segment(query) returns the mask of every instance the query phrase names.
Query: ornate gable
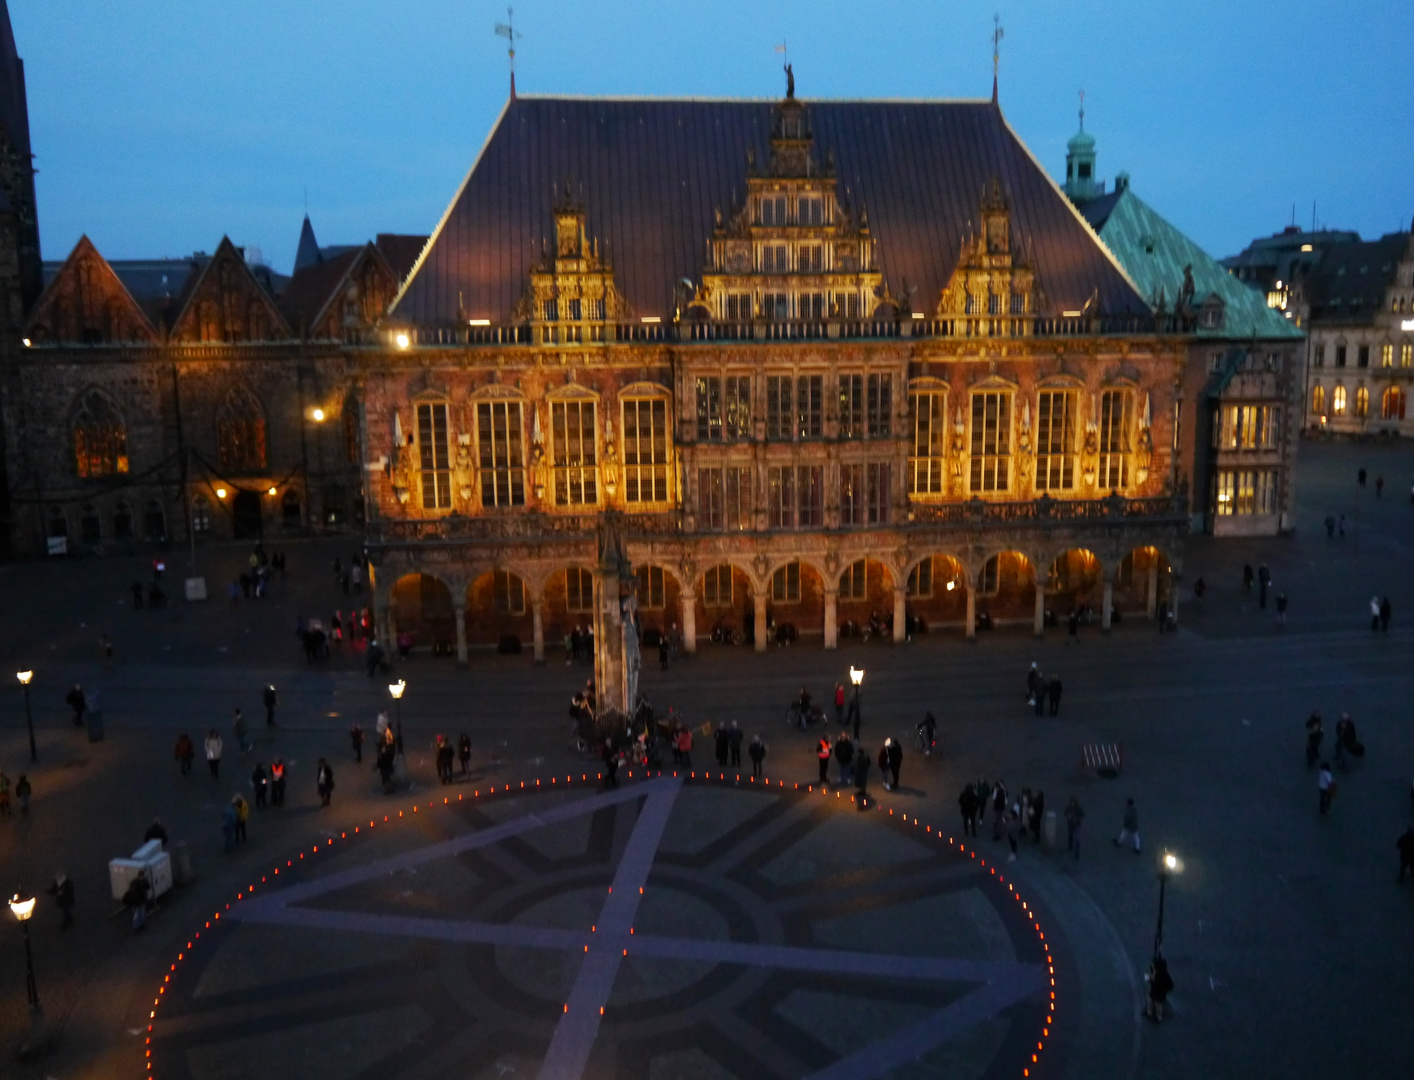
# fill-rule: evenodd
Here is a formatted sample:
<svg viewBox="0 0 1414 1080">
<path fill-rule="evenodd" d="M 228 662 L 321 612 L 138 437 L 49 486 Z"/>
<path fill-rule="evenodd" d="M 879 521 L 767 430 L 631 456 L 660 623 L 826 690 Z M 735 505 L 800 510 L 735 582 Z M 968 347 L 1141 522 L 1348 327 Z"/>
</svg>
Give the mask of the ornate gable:
<svg viewBox="0 0 1414 1080">
<path fill-rule="evenodd" d="M 252 274 L 240 251 L 224 236 L 213 257 L 200 271 L 172 328 L 170 340 L 185 343 L 235 343 L 288 340 L 292 334 L 273 300 Z"/>
<path fill-rule="evenodd" d="M 600 256 L 598 242 L 587 237 L 585 208 L 567 195 L 555 202 L 553 212 L 555 223 L 555 249 L 553 254 L 543 247 L 540 260 L 530 268 L 528 287 L 512 313 L 512 321 L 531 324 L 535 341 L 543 343 L 604 342 L 604 323 L 633 317 L 630 308 L 615 284 L 612 266 Z"/>
<path fill-rule="evenodd" d="M 25 336 L 35 343 L 91 344 L 154 343 L 158 333 L 107 262 L 85 234 L 80 239 L 56 276 L 42 294 L 26 325 Z"/>
<path fill-rule="evenodd" d="M 936 313 L 941 318 L 969 320 L 969 333 L 978 336 L 1029 336 L 1042 301 L 1030 252 L 1021 252 L 1013 234 L 1010 208 L 999 178 L 994 175 L 979 204 L 981 230 L 971 232 L 963 241 L 957 265 L 941 293 Z"/>
<path fill-rule="evenodd" d="M 700 285 L 685 307 L 687 318 L 740 325 L 759 320 L 771 322 L 867 319 L 889 301 L 876 265 L 874 244 L 865 214 L 857 218 L 839 194 L 832 153 L 821 168 L 814 156 L 814 139 L 806 106 L 793 96 L 793 91 L 776 108 L 770 139 L 770 159 L 761 167 L 749 151 L 746 201 L 725 217 L 718 208 Z"/>
<path fill-rule="evenodd" d="M 309 333 L 311 339 L 348 340 L 368 331 L 383 317 L 397 290 L 396 275 L 373 243 L 368 243 L 359 252 L 328 296 L 311 323 Z"/>
</svg>

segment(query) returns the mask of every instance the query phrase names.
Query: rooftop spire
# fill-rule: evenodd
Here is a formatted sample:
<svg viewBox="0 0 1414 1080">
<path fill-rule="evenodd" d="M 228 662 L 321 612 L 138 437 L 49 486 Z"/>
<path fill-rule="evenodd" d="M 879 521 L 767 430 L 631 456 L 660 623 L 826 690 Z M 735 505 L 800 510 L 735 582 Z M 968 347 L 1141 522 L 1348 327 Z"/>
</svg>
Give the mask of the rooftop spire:
<svg viewBox="0 0 1414 1080">
<path fill-rule="evenodd" d="M 1084 132 L 1084 117 L 1085 113 L 1084 106 L 1085 92 L 1082 87 L 1079 91 L 1079 99 L 1080 103 L 1079 110 L 1079 131 Z"/>
<path fill-rule="evenodd" d="M 992 93 L 992 101 L 995 105 L 998 101 L 998 81 L 1000 41 L 1004 38 L 1004 30 L 1000 24 L 999 14 L 994 14 L 994 31 L 992 36 L 993 46 L 993 57 L 994 75 Z"/>
<path fill-rule="evenodd" d="M 513 8 L 508 7 L 508 19 L 506 23 L 496 23 L 494 29 L 495 35 L 506 38 L 508 42 L 508 58 L 510 73 L 510 96 L 513 101 L 516 97 L 515 74 L 514 68 L 515 50 L 514 41 L 522 36 L 513 29 Z"/>
</svg>

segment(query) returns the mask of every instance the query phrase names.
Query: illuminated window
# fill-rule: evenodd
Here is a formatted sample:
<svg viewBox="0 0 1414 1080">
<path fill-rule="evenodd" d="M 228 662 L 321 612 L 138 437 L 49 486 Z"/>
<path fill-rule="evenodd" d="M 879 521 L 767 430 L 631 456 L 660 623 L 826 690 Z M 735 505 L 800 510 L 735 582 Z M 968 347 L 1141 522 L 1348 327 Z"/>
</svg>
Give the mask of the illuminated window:
<svg viewBox="0 0 1414 1080">
<path fill-rule="evenodd" d="M 83 397 L 72 424 L 73 451 L 77 475 L 83 478 L 95 478 L 128 473 L 129 469 L 125 423 L 109 397 L 100 390 L 93 389 Z"/>
<path fill-rule="evenodd" d="M 818 243 L 801 244 L 798 248 L 798 270 L 803 273 L 810 272 L 820 272 L 824 268 L 823 245 Z"/>
<path fill-rule="evenodd" d="M 841 489 L 840 494 L 841 524 L 846 526 L 887 523 L 889 502 L 889 464 L 872 462 L 840 465 Z"/>
<path fill-rule="evenodd" d="M 522 407 L 519 401 L 495 401 L 477 403 L 478 459 L 482 507 L 516 506 L 524 505 L 524 457 L 522 431 Z"/>
<path fill-rule="evenodd" d="M 796 437 L 802 439 L 821 437 L 823 429 L 823 375 L 804 375 L 797 378 L 795 387 Z"/>
<path fill-rule="evenodd" d="M 1414 362 L 1414 347 L 1409 344 L 1402 344 L 1400 352 L 1400 367 L 1409 368 Z"/>
<path fill-rule="evenodd" d="M 759 223 L 763 225 L 783 225 L 787 223 L 787 198 L 783 195 L 761 197 L 759 204 Z"/>
<path fill-rule="evenodd" d="M 891 430 L 892 395 L 892 378 L 890 374 L 841 375 L 839 379 L 840 404 L 839 411 L 840 437 L 852 439 L 889 437 Z"/>
<path fill-rule="evenodd" d="M 218 455 L 221 468 L 229 473 L 256 472 L 266 468 L 265 420 L 262 407 L 251 392 L 243 387 L 237 386 L 228 393 L 217 415 Z"/>
<path fill-rule="evenodd" d="M 496 612 L 501 615 L 514 616 L 523 616 L 526 610 L 526 590 L 523 580 L 513 573 L 501 570 L 493 571 L 493 601 Z"/>
<path fill-rule="evenodd" d="M 1325 411 L 1325 390 L 1323 386 L 1318 385 L 1313 387 L 1312 394 L 1311 407 L 1312 413 L 1318 416 L 1322 416 Z"/>
<path fill-rule="evenodd" d="M 637 570 L 638 588 L 638 607 L 643 610 L 659 610 L 665 608 L 665 577 L 662 567 L 647 565 L 640 565 Z"/>
<path fill-rule="evenodd" d="M 1385 344 L 1381 346 L 1381 367 L 1388 368 L 1393 366 L 1393 359 L 1394 349 L 1392 344 Z"/>
<path fill-rule="evenodd" d="M 1342 386 L 1337 386 L 1333 388 L 1332 399 L 1332 414 L 1338 416 L 1344 416 L 1346 409 L 1346 389 Z"/>
<path fill-rule="evenodd" d="M 746 531 L 753 527 L 753 495 L 752 471 L 749 467 L 724 467 L 698 470 L 699 528 L 705 531 Z"/>
<path fill-rule="evenodd" d="M 1128 470 L 1133 412 L 1133 394 L 1126 390 L 1104 391 L 1101 397 L 1099 441 L 1099 485 L 1102 490 L 1120 490 L 1128 487 Z"/>
<path fill-rule="evenodd" d="M 571 613 L 593 613 L 593 582 L 592 573 L 586 568 L 572 567 L 566 570 L 566 610 Z"/>
<path fill-rule="evenodd" d="M 792 403 L 793 398 L 794 378 L 790 376 L 767 376 L 767 438 L 771 440 L 792 440 L 795 434 L 795 419 Z"/>
<path fill-rule="evenodd" d="M 730 440 L 750 439 L 751 435 L 751 378 L 747 376 L 727 376 L 723 381 L 723 422 L 722 426 L 725 439 Z"/>
<path fill-rule="evenodd" d="M 718 441 L 722 440 L 721 377 L 699 376 L 696 380 L 696 400 L 697 438 L 703 441 Z"/>
<path fill-rule="evenodd" d="M 668 468 L 667 401 L 662 398 L 647 399 L 628 399 L 623 402 L 623 453 L 625 498 L 628 503 L 666 502 L 668 498 Z"/>
<path fill-rule="evenodd" d="M 706 608 L 731 608 L 733 601 L 733 578 L 732 567 L 726 563 L 708 569 L 703 576 L 703 603 Z"/>
<path fill-rule="evenodd" d="M 826 311 L 825 294 L 817 292 L 799 294 L 797 298 L 797 317 L 804 319 L 822 319 L 826 317 Z"/>
<path fill-rule="evenodd" d="M 552 401 L 551 414 L 554 487 L 554 502 L 559 505 L 597 504 L 596 414 L 593 400 Z"/>
<path fill-rule="evenodd" d="M 975 492 L 1003 492 L 1009 490 L 1011 433 L 1010 428 L 1012 397 L 1010 392 L 978 392 L 972 395 L 972 415 L 970 477 L 970 491 Z"/>
<path fill-rule="evenodd" d="M 925 558 L 911 570 L 907 578 L 906 595 L 915 598 L 927 598 L 932 596 L 933 590 L 933 558 L 930 556 Z"/>
<path fill-rule="evenodd" d="M 774 273 L 779 274 L 788 273 L 790 269 L 788 249 L 787 245 L 783 243 L 766 243 L 762 247 L 761 272 L 769 274 Z"/>
<path fill-rule="evenodd" d="M 867 597 L 866 576 L 867 564 L 865 560 L 858 560 L 847 567 L 841 576 L 839 586 L 839 600 L 863 600 Z"/>
<path fill-rule="evenodd" d="M 1381 415 L 1383 419 L 1405 419 L 1406 396 L 1399 387 L 1389 387 L 1383 392 L 1381 402 Z"/>
<path fill-rule="evenodd" d="M 1277 512 L 1278 473 L 1274 470 L 1220 471 L 1216 478 L 1216 513 L 1220 516 L 1270 515 Z"/>
<path fill-rule="evenodd" d="M 422 497 L 423 509 L 448 509 L 452 506 L 448 412 L 448 406 L 442 402 L 417 405 L 417 439 Z"/>
<path fill-rule="evenodd" d="M 777 603 L 795 603 L 801 600 L 801 569 L 799 560 L 794 560 L 775 570 L 771 583 L 771 600 Z"/>
<path fill-rule="evenodd" d="M 1358 418 L 1363 419 L 1368 416 L 1369 406 L 1369 392 L 1368 388 L 1364 386 L 1359 386 L 1356 391 L 1354 410 L 1354 415 Z"/>
<path fill-rule="evenodd" d="M 1074 488 L 1074 464 L 1076 393 L 1067 391 L 1048 391 L 1038 394 L 1036 437 L 1036 490 L 1041 491 L 1064 491 Z"/>
<path fill-rule="evenodd" d="M 946 396 L 945 392 L 929 391 L 910 394 L 912 441 L 909 462 L 909 493 L 935 495 L 945 492 L 946 416 Z"/>
</svg>

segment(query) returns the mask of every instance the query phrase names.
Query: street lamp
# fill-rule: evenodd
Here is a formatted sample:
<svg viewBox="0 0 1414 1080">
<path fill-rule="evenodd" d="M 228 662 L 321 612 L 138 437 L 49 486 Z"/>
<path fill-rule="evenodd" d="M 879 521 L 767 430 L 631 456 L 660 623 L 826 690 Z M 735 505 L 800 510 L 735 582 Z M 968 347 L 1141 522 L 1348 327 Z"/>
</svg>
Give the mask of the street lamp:
<svg viewBox="0 0 1414 1080">
<path fill-rule="evenodd" d="M 1165 850 L 1161 855 L 1158 867 L 1158 874 L 1160 889 L 1158 915 L 1152 956 L 1159 957 L 1162 944 L 1166 886 L 1171 876 L 1182 872 L 1183 868 L 1182 860 L 1172 853 Z"/>
<path fill-rule="evenodd" d="M 403 737 L 401 727 L 401 699 L 406 688 L 406 680 L 400 679 L 395 683 L 389 684 L 388 689 L 395 701 L 396 715 L 395 741 L 396 751 L 399 757 L 404 757 Z"/>
<path fill-rule="evenodd" d="M 32 762 L 37 762 L 37 750 L 35 741 L 29 691 L 29 685 L 33 677 L 33 670 L 16 672 L 16 677 L 22 686 L 25 703 L 26 714 Z"/>
<path fill-rule="evenodd" d="M 864 678 L 865 670 L 856 668 L 851 665 L 849 673 L 853 688 L 853 697 L 850 712 L 850 718 L 853 722 L 857 733 L 862 718 L 860 708 L 860 688 Z"/>
<path fill-rule="evenodd" d="M 27 1001 L 32 1009 L 38 1009 L 39 1005 L 28 927 L 28 922 L 33 913 L 36 902 L 34 897 L 17 892 L 9 901 L 10 909 L 22 927 L 24 940 L 27 970 Z"/>
</svg>

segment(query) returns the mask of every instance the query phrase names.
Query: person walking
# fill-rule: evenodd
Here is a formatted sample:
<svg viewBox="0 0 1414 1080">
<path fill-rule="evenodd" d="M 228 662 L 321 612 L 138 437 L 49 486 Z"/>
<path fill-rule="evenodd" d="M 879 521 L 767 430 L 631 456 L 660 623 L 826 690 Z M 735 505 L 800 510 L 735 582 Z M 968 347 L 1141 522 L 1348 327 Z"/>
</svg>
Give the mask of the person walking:
<svg viewBox="0 0 1414 1080">
<path fill-rule="evenodd" d="M 1084 812 L 1076 797 L 1071 796 L 1064 811 L 1067 830 L 1067 850 L 1078 860 L 1080 856 L 1081 830 L 1084 817 Z"/>
<path fill-rule="evenodd" d="M 471 755 L 471 741 L 468 734 L 464 731 L 458 736 L 457 752 L 461 775 L 466 776 L 469 770 L 469 763 Z"/>
<path fill-rule="evenodd" d="M 1388 595 L 1382 597 L 1379 603 L 1379 619 L 1382 632 L 1388 631 L 1392 615 L 1392 607 Z"/>
<path fill-rule="evenodd" d="M 1380 629 L 1381 606 L 1379 597 L 1372 596 L 1369 603 L 1369 609 L 1371 617 L 1371 630 L 1375 631 Z"/>
<path fill-rule="evenodd" d="M 263 808 L 267 807 L 267 799 L 269 779 L 268 774 L 262 763 L 257 762 L 253 771 L 251 779 L 255 798 L 255 808 Z"/>
<path fill-rule="evenodd" d="M 1258 572 L 1259 596 L 1259 607 L 1265 609 L 1266 605 L 1268 590 L 1271 583 L 1271 575 L 1269 570 L 1265 563 L 1260 565 Z"/>
<path fill-rule="evenodd" d="M 1358 486 L 1362 489 L 1366 487 L 1367 471 L 1363 466 L 1358 470 L 1357 477 Z"/>
<path fill-rule="evenodd" d="M 1078 607 L 1072 606 L 1067 623 L 1068 631 L 1067 644 L 1079 644 L 1079 639 L 1078 634 L 1080 623 L 1080 616 Z"/>
<path fill-rule="evenodd" d="M 1063 689 L 1063 685 L 1059 677 L 1053 676 L 1049 681 L 1047 688 L 1047 694 L 1049 706 L 1049 715 L 1054 716 L 1058 715 L 1059 708 Z"/>
<path fill-rule="evenodd" d="M 222 829 L 224 850 L 228 852 L 235 850 L 237 822 L 234 802 L 228 802 L 222 809 Z"/>
<path fill-rule="evenodd" d="M 1286 626 L 1286 618 L 1288 603 L 1288 597 L 1284 592 L 1280 592 L 1275 596 L 1276 618 L 1277 625 L 1282 626 Z"/>
<path fill-rule="evenodd" d="M 27 815 L 32 791 L 32 787 L 26 774 L 20 774 L 15 786 L 15 795 L 19 802 L 21 815 Z"/>
<path fill-rule="evenodd" d="M 762 775 L 762 768 L 767 749 L 759 734 L 753 737 L 748 749 L 748 756 L 752 764 L 752 776 L 759 779 Z M 828 765 L 828 756 L 825 761 Z"/>
<path fill-rule="evenodd" d="M 87 709 L 87 697 L 80 683 L 75 683 L 71 689 L 65 697 L 65 701 L 73 711 L 72 722 L 75 727 L 82 727 L 84 720 L 84 715 Z"/>
<path fill-rule="evenodd" d="M 669 648 L 668 641 L 665 635 L 660 635 L 658 643 L 658 655 L 660 666 L 660 670 L 665 671 L 668 669 L 669 661 Z"/>
<path fill-rule="evenodd" d="M 1414 827 L 1410 827 L 1396 840 L 1395 845 L 1398 850 L 1400 858 L 1400 867 L 1397 882 L 1402 883 L 1407 872 L 1414 872 Z"/>
<path fill-rule="evenodd" d="M 250 809 L 249 804 L 239 792 L 233 796 L 232 803 L 235 810 L 236 823 L 235 832 L 235 839 L 237 843 L 247 842 L 247 825 Z"/>
<path fill-rule="evenodd" d="M 1039 845 L 1041 838 L 1041 832 L 1045 811 L 1045 799 L 1043 790 L 1038 788 L 1032 797 L 1029 821 L 1033 842 Z"/>
<path fill-rule="evenodd" d="M 1124 808 L 1122 822 L 1122 829 L 1114 841 L 1115 846 L 1121 846 L 1127 838 L 1132 836 L 1133 850 L 1136 855 L 1140 853 L 1141 847 L 1137 809 L 1133 797 L 1128 797 Z"/>
<path fill-rule="evenodd" d="M 262 691 L 262 699 L 267 715 L 267 726 L 274 726 L 275 722 L 275 711 L 278 700 L 278 696 L 275 687 L 271 684 L 267 684 Z"/>
<path fill-rule="evenodd" d="M 1044 695 L 1045 687 L 1045 682 L 1036 662 L 1032 661 L 1026 677 L 1028 697 L 1028 706 L 1037 706 L 1039 698 Z"/>
<path fill-rule="evenodd" d="M 691 730 L 684 724 L 679 730 L 677 736 L 677 750 L 684 767 L 691 768 L 691 755 L 693 740 Z"/>
<path fill-rule="evenodd" d="M 234 710 L 233 729 L 242 756 L 250 751 L 250 746 L 248 739 L 248 726 L 245 720 L 241 709 L 237 708 Z"/>
<path fill-rule="evenodd" d="M 824 786 L 828 779 L 828 770 L 833 751 L 831 744 L 827 736 L 822 735 L 817 744 L 817 755 L 819 774 L 819 783 Z"/>
<path fill-rule="evenodd" d="M 881 746 L 877 756 L 876 763 L 878 767 L 882 781 L 886 791 L 891 790 L 889 780 L 888 757 L 888 739 L 886 739 L 885 744 Z"/>
<path fill-rule="evenodd" d="M 356 763 L 362 763 L 362 750 L 364 738 L 363 730 L 357 722 L 353 722 L 350 727 L 349 732 L 349 736 Z"/>
<path fill-rule="evenodd" d="M 318 759 L 317 776 L 317 789 L 321 802 L 321 807 L 329 807 L 331 797 L 335 784 L 332 769 L 323 757 Z"/>
<path fill-rule="evenodd" d="M 840 732 L 834 748 L 834 753 L 839 766 L 840 782 L 841 786 L 847 787 L 851 784 L 853 764 L 856 755 L 855 746 L 847 732 Z"/>
<path fill-rule="evenodd" d="M 284 805 L 286 780 L 285 771 L 285 765 L 280 757 L 276 757 L 271 764 L 271 805 L 279 807 Z"/>
<path fill-rule="evenodd" d="M 1336 788 L 1336 784 L 1328 762 L 1322 761 L 1318 773 L 1318 781 L 1319 811 L 1322 816 L 1326 815 L 1330 807 Z"/>
<path fill-rule="evenodd" d="M 842 683 L 837 682 L 834 691 L 834 699 L 835 717 L 837 725 L 843 725 L 845 712 L 845 691 Z"/>
<path fill-rule="evenodd" d="M 455 753 L 454 747 L 444 735 L 438 734 L 435 738 L 433 746 L 437 772 L 440 782 L 445 785 L 451 783 Z"/>
<path fill-rule="evenodd" d="M 223 749 L 223 742 L 216 729 L 212 728 L 204 741 L 204 749 L 210 773 L 213 779 L 219 779 L 219 770 Z"/>
<path fill-rule="evenodd" d="M 1329 540 L 1334 539 L 1336 520 L 1333 515 L 1328 514 L 1324 519 L 1324 524 L 1327 534 Z M 1411 501 L 1414 502 L 1414 491 L 1411 491 Z"/>
<path fill-rule="evenodd" d="M 1166 1008 L 1167 995 L 1172 991 L 1174 984 L 1165 959 L 1156 953 L 1145 976 L 1148 992 L 1143 1014 L 1158 1023 L 1162 1021 Z"/>
<path fill-rule="evenodd" d="M 1324 737 L 1322 717 L 1318 711 L 1314 711 L 1305 723 L 1306 737 L 1306 756 L 1308 768 L 1314 768 L 1319 755 L 1320 747 Z"/>
<path fill-rule="evenodd" d="M 194 745 L 187 733 L 181 733 L 176 741 L 174 749 L 174 758 L 178 762 L 181 776 L 185 778 L 190 776 L 194 754 Z"/>
<path fill-rule="evenodd" d="M 993 818 L 993 841 L 1000 840 L 1003 834 L 1003 820 L 1007 807 L 1007 791 L 1003 781 L 999 778 L 992 790 L 991 795 Z"/>
<path fill-rule="evenodd" d="M 739 768 L 741 764 L 741 749 L 744 736 L 739 727 L 738 722 L 733 720 L 727 733 L 730 763 L 731 767 Z"/>
<path fill-rule="evenodd" d="M 973 785 L 967 784 L 963 789 L 958 799 L 959 807 L 962 815 L 964 836 L 976 837 L 978 805 L 977 793 Z"/>
<path fill-rule="evenodd" d="M 729 733 L 726 725 L 719 725 L 714 732 L 714 747 L 715 759 L 719 767 L 723 768 L 727 766 L 729 751 Z"/>
<path fill-rule="evenodd" d="M 903 749 L 900 741 L 892 738 L 886 741 L 888 770 L 892 782 L 891 786 L 893 790 L 897 790 L 900 782 L 900 771 L 903 754 Z"/>
<path fill-rule="evenodd" d="M 1243 565 L 1242 578 L 1242 590 L 1243 594 L 1251 594 L 1254 577 L 1254 572 L 1250 563 Z"/>
<path fill-rule="evenodd" d="M 1010 850 L 1007 861 L 1016 862 L 1018 853 L 1018 820 L 1020 816 L 1019 808 L 1014 807 L 1005 809 L 1003 816 L 1006 835 Z"/>
<path fill-rule="evenodd" d="M 143 839 L 144 844 L 153 840 L 158 840 L 165 850 L 169 842 L 169 836 L 159 817 L 155 817 L 144 834 Z"/>
<path fill-rule="evenodd" d="M 56 875 L 54 880 L 47 891 L 55 900 L 55 904 L 62 916 L 61 930 L 67 929 L 74 923 L 72 912 L 75 903 L 74 888 L 72 881 L 65 872 L 59 871 Z"/>
</svg>

